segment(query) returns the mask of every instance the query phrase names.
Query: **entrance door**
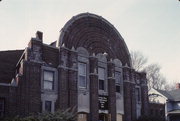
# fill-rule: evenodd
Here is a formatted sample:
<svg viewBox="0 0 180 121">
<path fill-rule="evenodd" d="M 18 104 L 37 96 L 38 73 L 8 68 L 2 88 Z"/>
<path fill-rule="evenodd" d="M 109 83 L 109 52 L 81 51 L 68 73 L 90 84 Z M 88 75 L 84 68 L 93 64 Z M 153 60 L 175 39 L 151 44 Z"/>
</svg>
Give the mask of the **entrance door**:
<svg viewBox="0 0 180 121">
<path fill-rule="evenodd" d="M 78 120 L 76 121 L 87 121 L 87 114 L 83 113 L 79 113 L 78 116 Z"/>
<path fill-rule="evenodd" d="M 108 117 L 107 114 L 101 113 L 99 115 L 99 121 L 108 121 Z"/>
</svg>

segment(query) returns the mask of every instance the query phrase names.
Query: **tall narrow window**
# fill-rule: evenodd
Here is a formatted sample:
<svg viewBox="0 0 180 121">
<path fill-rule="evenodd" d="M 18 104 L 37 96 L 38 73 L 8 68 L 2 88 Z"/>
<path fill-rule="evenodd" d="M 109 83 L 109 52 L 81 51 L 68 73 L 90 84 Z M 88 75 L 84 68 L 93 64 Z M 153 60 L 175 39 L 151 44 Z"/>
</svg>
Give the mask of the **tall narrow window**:
<svg viewBox="0 0 180 121">
<path fill-rule="evenodd" d="M 116 86 L 116 92 L 121 93 L 121 73 L 119 72 L 115 72 L 115 76 Z"/>
<path fill-rule="evenodd" d="M 45 111 L 50 112 L 51 112 L 52 104 L 52 102 L 50 101 L 45 101 Z"/>
<path fill-rule="evenodd" d="M 100 67 L 99 66 L 98 70 L 99 84 L 99 90 L 105 90 L 105 69 Z"/>
<path fill-rule="evenodd" d="M 86 78 L 87 73 L 87 69 L 85 68 L 87 68 L 85 63 L 78 63 L 78 82 L 79 88 L 86 88 L 87 86 L 87 76 Z"/>
<path fill-rule="evenodd" d="M 54 88 L 54 73 L 55 72 L 51 71 L 44 70 L 43 77 L 44 75 L 44 89 L 51 90 L 55 89 Z"/>
<path fill-rule="evenodd" d="M 4 99 L 0 99 L 0 118 L 3 118 L 4 116 Z"/>
<path fill-rule="evenodd" d="M 136 88 L 136 101 L 139 102 L 141 101 L 140 92 L 140 88 Z"/>
</svg>

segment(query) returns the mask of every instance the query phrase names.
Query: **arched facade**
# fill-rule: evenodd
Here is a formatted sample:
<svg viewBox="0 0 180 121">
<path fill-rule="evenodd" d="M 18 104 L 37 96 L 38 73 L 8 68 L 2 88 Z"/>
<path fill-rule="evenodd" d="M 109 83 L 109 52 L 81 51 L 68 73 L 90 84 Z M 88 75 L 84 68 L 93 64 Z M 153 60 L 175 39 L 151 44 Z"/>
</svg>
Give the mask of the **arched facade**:
<svg viewBox="0 0 180 121">
<path fill-rule="evenodd" d="M 108 59 L 113 57 L 113 59 L 117 58 L 122 61 L 123 65 L 127 63 L 129 67 L 131 67 L 131 63 L 130 56 L 128 49 L 122 37 L 113 25 L 106 20 L 102 17 L 94 14 L 88 13 L 82 13 L 71 18 L 65 25 L 62 29 L 60 35 L 58 45 L 60 48 L 63 44 L 68 48 L 76 47 L 74 48 L 82 47 L 86 48 L 90 54 L 95 53 L 95 54 L 100 53 L 104 53 L 105 51 L 108 55 Z"/>
</svg>

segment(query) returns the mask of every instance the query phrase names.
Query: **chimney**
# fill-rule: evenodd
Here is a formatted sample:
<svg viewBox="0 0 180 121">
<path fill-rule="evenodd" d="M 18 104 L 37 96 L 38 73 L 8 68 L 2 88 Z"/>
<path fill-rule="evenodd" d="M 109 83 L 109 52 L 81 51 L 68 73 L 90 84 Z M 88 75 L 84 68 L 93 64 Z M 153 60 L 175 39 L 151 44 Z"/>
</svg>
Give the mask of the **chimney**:
<svg viewBox="0 0 180 121">
<path fill-rule="evenodd" d="M 39 31 L 37 31 L 36 34 L 36 39 L 40 41 L 44 40 L 43 39 L 43 33 Z"/>
<path fill-rule="evenodd" d="M 176 85 L 176 89 L 180 89 L 180 83 L 177 83 Z"/>
</svg>

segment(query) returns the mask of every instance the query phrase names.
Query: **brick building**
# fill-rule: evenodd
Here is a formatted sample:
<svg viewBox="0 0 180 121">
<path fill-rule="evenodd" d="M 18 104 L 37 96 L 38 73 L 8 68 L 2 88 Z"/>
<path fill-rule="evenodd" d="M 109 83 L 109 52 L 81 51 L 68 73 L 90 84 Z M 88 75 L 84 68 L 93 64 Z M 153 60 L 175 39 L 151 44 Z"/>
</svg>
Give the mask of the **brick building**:
<svg viewBox="0 0 180 121">
<path fill-rule="evenodd" d="M 131 67 L 131 61 L 128 49 L 122 37 L 112 24 L 100 16 L 88 13 L 84 13 L 73 17 L 69 20 L 61 30 L 59 40 L 48 45 L 43 43 L 43 36 L 42 32 L 37 32 L 36 37 L 31 39 L 27 47 L 25 50 L 3 51 L 0 52 L 0 116 L 2 117 L 19 115 L 24 116 L 33 113 L 48 111 L 53 112 L 58 109 L 65 109 L 75 107 L 78 114 L 78 121 L 95 121 L 99 120 L 104 121 L 132 121 L 141 115 L 145 115 L 148 114 L 148 99 L 146 77 L 145 73 L 135 72 Z"/>
</svg>

